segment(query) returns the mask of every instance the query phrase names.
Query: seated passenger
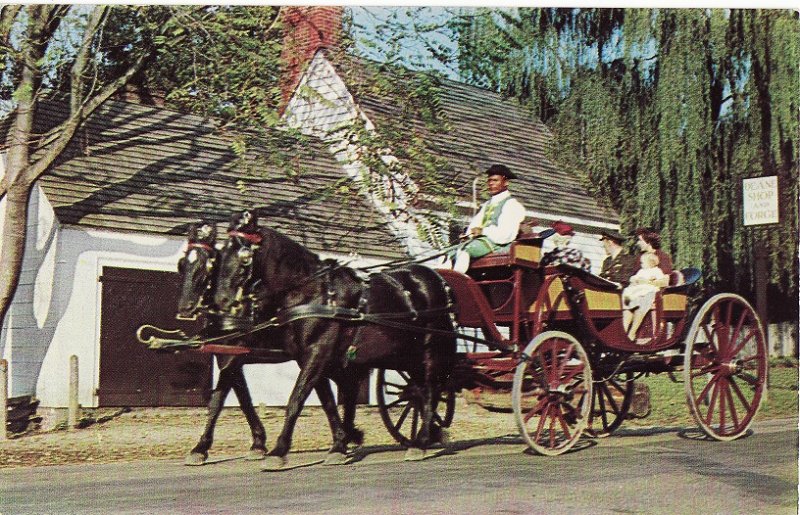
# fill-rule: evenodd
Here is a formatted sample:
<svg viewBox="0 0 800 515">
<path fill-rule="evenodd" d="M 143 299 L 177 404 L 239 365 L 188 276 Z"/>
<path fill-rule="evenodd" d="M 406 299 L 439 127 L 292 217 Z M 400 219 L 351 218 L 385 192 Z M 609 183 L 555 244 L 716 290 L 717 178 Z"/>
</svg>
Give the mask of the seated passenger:
<svg viewBox="0 0 800 515">
<path fill-rule="evenodd" d="M 630 285 L 625 288 L 622 293 L 623 315 L 623 326 L 627 332 L 630 339 L 639 343 L 648 343 L 650 339 L 636 340 L 636 334 L 646 314 L 652 310 L 657 292 L 662 288 L 668 286 L 669 278 L 659 267 L 659 258 L 653 253 L 644 253 L 640 258 L 642 268 L 630 278 Z"/>
<path fill-rule="evenodd" d="M 602 230 L 600 239 L 607 255 L 602 264 L 600 273 L 600 277 L 624 286 L 628 284 L 638 265 L 638 258 L 625 250 L 623 246 L 625 238 L 617 232 L 608 230 Z"/>
<path fill-rule="evenodd" d="M 651 228 L 638 228 L 635 232 L 637 239 L 637 245 L 642 253 L 648 253 L 655 254 L 659 261 L 658 265 L 665 275 L 670 275 L 673 271 L 673 266 L 671 258 L 668 254 L 661 250 L 661 238 L 659 232 Z"/>
<path fill-rule="evenodd" d="M 591 272 L 591 264 L 588 258 L 585 258 L 580 250 L 569 246 L 570 243 L 575 233 L 572 226 L 562 221 L 556 221 L 552 226 L 556 233 L 552 236 L 555 248 L 544 254 L 540 262 L 540 266 L 552 266 L 560 264 L 564 264 L 585 270 L 587 272 Z"/>
<path fill-rule="evenodd" d="M 520 225 L 525 216 L 525 210 L 521 203 L 512 197 L 508 190 L 509 180 L 518 178 L 505 165 L 495 164 L 486 170 L 487 180 L 487 188 L 491 197 L 481 208 L 471 221 L 465 234 L 460 237 L 467 240 L 455 250 L 453 269 L 466 274 L 471 258 L 478 258 L 494 252 L 511 243 L 516 237 L 519 231 Z"/>
</svg>

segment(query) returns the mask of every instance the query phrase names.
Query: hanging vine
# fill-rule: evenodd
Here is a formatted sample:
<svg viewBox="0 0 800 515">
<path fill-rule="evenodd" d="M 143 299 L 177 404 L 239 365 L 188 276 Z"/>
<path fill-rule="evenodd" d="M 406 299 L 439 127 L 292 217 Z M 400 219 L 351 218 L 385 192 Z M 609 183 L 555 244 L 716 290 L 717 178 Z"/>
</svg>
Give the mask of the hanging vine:
<svg viewBox="0 0 800 515">
<path fill-rule="evenodd" d="M 519 99 L 550 126 L 556 138 L 550 157 L 577 172 L 597 199 L 617 209 L 625 232 L 643 224 L 661 228 L 665 246 L 679 266 L 701 266 L 708 287 L 737 291 L 753 296 L 754 253 L 759 246 L 769 251 L 771 299 L 798 298 L 798 138 L 799 134 L 797 65 L 800 61 L 800 26 L 797 12 L 785 10 L 659 9 L 522 9 L 473 10 L 452 25 L 458 37 L 460 71 L 464 79 Z M 778 175 L 780 224 L 766 227 L 744 227 L 741 190 L 744 177 Z M 776 318 L 797 318 L 797 303 L 773 302 Z"/>
</svg>

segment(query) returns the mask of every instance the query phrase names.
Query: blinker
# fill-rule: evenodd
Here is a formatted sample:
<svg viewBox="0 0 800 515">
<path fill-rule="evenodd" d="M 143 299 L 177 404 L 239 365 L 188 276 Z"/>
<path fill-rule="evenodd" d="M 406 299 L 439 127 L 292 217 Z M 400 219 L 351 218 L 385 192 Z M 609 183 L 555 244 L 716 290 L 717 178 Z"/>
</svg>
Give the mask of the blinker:
<svg viewBox="0 0 800 515">
<path fill-rule="evenodd" d="M 249 266 L 252 262 L 253 256 L 253 252 L 250 248 L 244 247 L 239 249 L 237 253 L 237 257 L 244 266 Z"/>
</svg>

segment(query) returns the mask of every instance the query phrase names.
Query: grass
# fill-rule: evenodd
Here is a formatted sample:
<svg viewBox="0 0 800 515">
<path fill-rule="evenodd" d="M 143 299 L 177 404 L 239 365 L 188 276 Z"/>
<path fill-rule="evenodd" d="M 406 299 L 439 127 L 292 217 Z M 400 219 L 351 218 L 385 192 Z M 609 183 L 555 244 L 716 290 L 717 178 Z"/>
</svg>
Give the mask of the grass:
<svg viewBox="0 0 800 515">
<path fill-rule="evenodd" d="M 626 426 L 653 426 L 694 425 L 686 398 L 681 373 L 675 376 L 679 383 L 672 382 L 667 374 L 658 374 L 641 379 L 650 387 L 652 412 L 647 418 L 629 420 L 625 421 Z M 767 400 L 762 402 L 756 420 L 798 417 L 798 372 L 797 359 L 783 359 L 771 361 Z"/>
</svg>

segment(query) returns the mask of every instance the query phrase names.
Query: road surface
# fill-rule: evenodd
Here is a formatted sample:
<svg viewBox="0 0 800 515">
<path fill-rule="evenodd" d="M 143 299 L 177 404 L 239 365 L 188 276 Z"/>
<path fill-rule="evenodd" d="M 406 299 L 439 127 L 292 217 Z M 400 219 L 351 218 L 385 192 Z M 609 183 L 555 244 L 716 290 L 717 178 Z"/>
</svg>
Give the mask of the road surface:
<svg viewBox="0 0 800 515">
<path fill-rule="evenodd" d="M 695 431 L 635 430 L 601 440 L 583 442 L 580 449 L 558 457 L 531 456 L 516 436 L 489 441 L 455 442 L 439 456 L 419 462 L 403 462 L 403 452 L 394 447 L 360 449 L 353 464 L 338 467 L 300 466 L 322 458 L 320 453 L 292 453 L 289 471 L 261 472 L 259 463 L 232 458 L 201 467 L 186 467 L 176 461 L 154 461 L 114 464 L 25 468 L 0 471 L 0 512 L 4 515 L 42 513 L 64 514 L 75 513 L 276 513 L 406 514 L 567 513 L 722 513 L 797 514 L 798 440 L 796 420 L 757 423 L 751 436 L 730 443 L 701 440 Z"/>
</svg>

